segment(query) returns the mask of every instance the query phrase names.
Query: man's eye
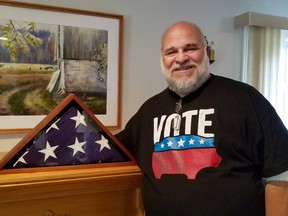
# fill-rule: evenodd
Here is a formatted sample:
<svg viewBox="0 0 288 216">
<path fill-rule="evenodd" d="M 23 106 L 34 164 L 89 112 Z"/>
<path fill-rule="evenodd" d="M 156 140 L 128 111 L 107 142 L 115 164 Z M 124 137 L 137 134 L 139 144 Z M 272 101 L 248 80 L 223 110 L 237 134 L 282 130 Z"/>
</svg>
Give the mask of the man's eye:
<svg viewBox="0 0 288 216">
<path fill-rule="evenodd" d="M 175 51 L 170 51 L 172 52 L 168 52 L 167 55 L 172 55 L 176 53 Z"/>
<path fill-rule="evenodd" d="M 197 48 L 195 47 L 191 47 L 184 50 L 187 52 L 192 52 L 197 50 Z"/>
</svg>

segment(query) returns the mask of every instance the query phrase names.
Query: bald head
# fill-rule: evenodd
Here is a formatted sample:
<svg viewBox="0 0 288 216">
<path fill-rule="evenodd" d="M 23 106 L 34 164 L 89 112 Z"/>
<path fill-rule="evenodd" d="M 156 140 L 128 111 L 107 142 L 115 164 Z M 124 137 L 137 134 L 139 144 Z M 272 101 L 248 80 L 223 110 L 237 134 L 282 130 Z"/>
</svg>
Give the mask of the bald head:
<svg viewBox="0 0 288 216">
<path fill-rule="evenodd" d="M 167 40 L 169 40 L 170 36 L 173 34 L 178 33 L 177 37 L 178 35 L 178 38 L 180 34 L 188 33 L 192 33 L 196 35 L 198 38 L 200 43 L 205 47 L 207 46 L 207 42 L 205 37 L 202 31 L 199 26 L 194 23 L 192 23 L 184 21 L 180 21 L 173 24 L 166 30 L 162 36 L 161 43 L 161 52 L 163 49 L 163 47 Z"/>
</svg>

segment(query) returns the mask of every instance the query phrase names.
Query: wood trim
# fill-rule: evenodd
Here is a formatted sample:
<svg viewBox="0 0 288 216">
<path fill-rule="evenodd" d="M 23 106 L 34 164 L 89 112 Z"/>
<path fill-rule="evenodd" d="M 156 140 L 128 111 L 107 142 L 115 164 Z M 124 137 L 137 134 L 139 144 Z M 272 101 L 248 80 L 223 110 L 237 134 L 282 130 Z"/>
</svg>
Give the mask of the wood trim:
<svg viewBox="0 0 288 216">
<path fill-rule="evenodd" d="M 3 5 L 15 7 L 29 8 L 32 9 L 43 10 L 54 11 L 64 13 L 69 13 L 85 15 L 98 16 L 100 16 L 106 18 L 112 18 L 123 19 L 123 16 L 121 15 L 108 13 L 91 11 L 78 9 L 73 8 L 69 8 L 57 6 L 47 5 L 31 3 L 22 2 L 18 1 L 8 0 L 0 0 L 0 4 Z"/>
<path fill-rule="evenodd" d="M 6 156 L 7 152 L 0 152 L 0 161 L 2 157 L 3 158 L 5 154 Z"/>
<path fill-rule="evenodd" d="M 247 12 L 234 18 L 234 24 L 235 28 L 247 26 L 251 25 L 252 26 L 270 27 L 275 28 L 284 29 L 288 29 L 288 19 L 287 17 L 283 17 L 270 15 L 263 14 L 252 12 Z"/>
<path fill-rule="evenodd" d="M 134 165 L 129 166 L 105 167 L 97 167 L 82 169 L 75 169 L 52 171 L 40 171 L 36 172 L 16 173 L 0 173 L 0 188 L 2 188 L 6 185 L 29 185 L 37 183 L 54 182 L 64 182 L 73 180 L 78 179 L 99 179 L 108 178 L 114 176 L 136 176 L 141 177 L 141 172 L 138 166 Z"/>
</svg>

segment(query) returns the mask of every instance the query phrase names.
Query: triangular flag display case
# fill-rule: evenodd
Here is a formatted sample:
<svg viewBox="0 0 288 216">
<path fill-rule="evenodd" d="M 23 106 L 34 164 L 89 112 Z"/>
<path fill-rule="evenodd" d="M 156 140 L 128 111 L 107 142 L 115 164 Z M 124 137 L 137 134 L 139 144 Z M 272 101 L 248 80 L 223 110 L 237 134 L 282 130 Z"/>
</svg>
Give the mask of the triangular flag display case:
<svg viewBox="0 0 288 216">
<path fill-rule="evenodd" d="M 83 216 L 94 215 L 126 215 L 144 215 L 139 197 L 142 174 L 133 156 L 95 116 L 77 96 L 70 94 L 7 154 L 0 160 L 0 215 L 31 215 L 79 215 Z"/>
</svg>

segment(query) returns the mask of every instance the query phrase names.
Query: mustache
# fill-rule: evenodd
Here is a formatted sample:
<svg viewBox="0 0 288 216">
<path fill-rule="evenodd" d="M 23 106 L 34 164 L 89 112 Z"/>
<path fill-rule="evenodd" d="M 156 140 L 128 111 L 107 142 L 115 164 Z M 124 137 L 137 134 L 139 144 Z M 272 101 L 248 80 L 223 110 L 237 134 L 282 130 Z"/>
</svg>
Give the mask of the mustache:
<svg viewBox="0 0 288 216">
<path fill-rule="evenodd" d="M 175 65 L 175 66 L 171 68 L 172 73 L 173 72 L 179 70 L 184 70 L 189 69 L 193 67 L 195 67 L 198 65 L 194 63 L 184 63 L 182 64 Z"/>
</svg>

